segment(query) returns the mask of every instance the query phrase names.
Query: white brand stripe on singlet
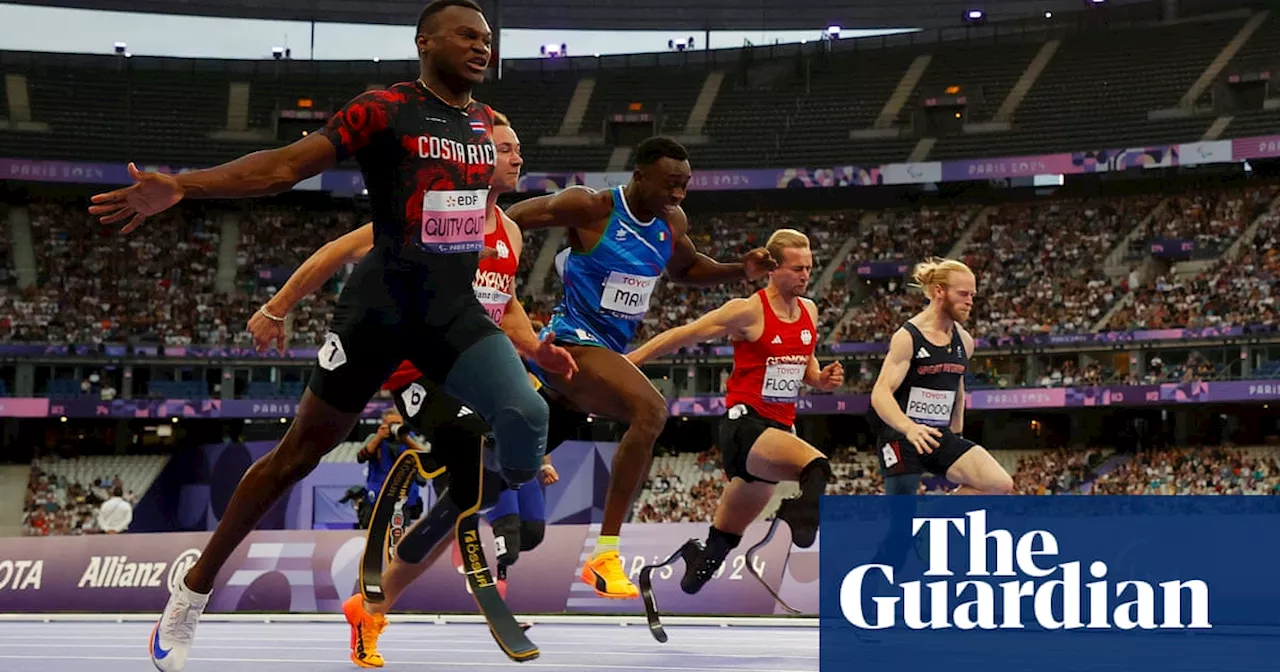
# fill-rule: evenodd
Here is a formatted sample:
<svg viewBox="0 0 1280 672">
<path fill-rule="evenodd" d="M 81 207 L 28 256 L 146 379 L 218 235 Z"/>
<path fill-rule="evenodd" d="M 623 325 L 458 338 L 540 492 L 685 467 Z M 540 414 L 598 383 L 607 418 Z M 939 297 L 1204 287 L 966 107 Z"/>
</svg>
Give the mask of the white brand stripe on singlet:
<svg viewBox="0 0 1280 672">
<path fill-rule="evenodd" d="M 616 188 L 619 197 L 622 203 L 623 208 L 628 216 L 640 226 L 645 227 L 652 225 L 657 218 L 656 217 L 652 218 L 646 222 L 640 222 L 638 218 L 631 211 L 625 197 L 625 186 L 620 186 Z"/>
<path fill-rule="evenodd" d="M 662 256 L 655 247 L 636 231 L 626 224 L 621 219 L 617 220 L 617 224 L 631 233 L 637 239 L 648 248 L 656 255 L 660 257 Z"/>
</svg>

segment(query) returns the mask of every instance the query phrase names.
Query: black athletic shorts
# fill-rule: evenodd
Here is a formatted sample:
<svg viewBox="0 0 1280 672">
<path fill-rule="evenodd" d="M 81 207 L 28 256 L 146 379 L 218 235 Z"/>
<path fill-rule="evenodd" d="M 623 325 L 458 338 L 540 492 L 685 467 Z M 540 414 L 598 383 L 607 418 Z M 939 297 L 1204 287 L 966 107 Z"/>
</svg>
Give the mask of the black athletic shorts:
<svg viewBox="0 0 1280 672">
<path fill-rule="evenodd" d="M 777 483 L 776 482 L 758 478 L 747 472 L 747 461 L 749 454 L 757 439 L 768 429 L 772 428 L 794 435 L 793 428 L 759 415 L 756 410 L 745 404 L 737 404 L 728 410 L 720 425 L 719 443 L 722 456 L 723 469 L 730 478 L 738 477 L 747 482 Z"/>
<path fill-rule="evenodd" d="M 484 338 L 501 332 L 477 300 L 440 299 L 439 303 L 457 303 L 443 315 L 433 315 L 429 321 L 423 307 L 424 299 L 410 299 L 430 292 L 420 276 L 403 273 L 388 273 L 376 247 L 356 268 L 339 298 L 331 326 L 318 353 L 318 366 L 314 369 L 309 385 L 311 392 L 339 411 L 352 413 L 362 411 L 401 362 L 408 360 L 430 380 L 442 385 L 459 355 Z"/>
<path fill-rule="evenodd" d="M 442 386 L 421 376 L 415 381 L 391 392 L 397 409 L 408 424 L 432 444 L 432 450 L 423 461 L 424 470 L 432 471 L 442 466 L 449 467 L 449 462 L 456 457 L 471 459 L 470 449 L 478 445 L 491 434 L 491 429 L 481 416 L 444 391 Z M 588 416 L 570 408 L 548 393 L 548 388 L 542 386 L 538 390 L 548 405 L 550 412 L 548 431 L 547 454 L 551 454 L 560 444 L 575 437 L 586 422 Z M 448 484 L 448 472 L 432 481 L 433 488 L 438 496 Z M 499 477 L 494 473 L 489 477 Z"/>
<path fill-rule="evenodd" d="M 957 435 L 948 428 L 939 428 L 943 435 L 936 439 L 940 445 L 930 453 L 921 454 L 903 435 L 895 431 L 882 431 L 879 435 L 877 450 L 883 473 L 887 477 L 914 474 L 928 473 L 945 477 L 947 470 L 962 456 L 977 444 L 961 436 Z"/>
</svg>

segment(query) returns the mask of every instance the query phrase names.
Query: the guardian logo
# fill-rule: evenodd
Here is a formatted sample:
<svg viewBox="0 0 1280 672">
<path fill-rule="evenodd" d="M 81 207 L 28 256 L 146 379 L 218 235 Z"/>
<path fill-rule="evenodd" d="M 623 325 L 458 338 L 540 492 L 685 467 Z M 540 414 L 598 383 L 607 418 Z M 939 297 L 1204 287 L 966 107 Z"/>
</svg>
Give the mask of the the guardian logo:
<svg viewBox="0 0 1280 672">
<path fill-rule="evenodd" d="M 842 615 L 854 627 L 871 630 L 892 628 L 901 624 L 910 629 L 1023 629 L 1029 625 L 1046 629 L 1209 629 L 1209 587 L 1204 581 L 1171 579 L 1154 586 L 1142 580 L 1106 581 L 1108 566 L 1099 559 L 1086 564 L 1093 581 L 1082 583 L 1084 561 L 1056 562 L 1059 551 L 1057 540 L 1050 531 L 1033 530 L 1016 538 L 1006 529 L 987 530 L 986 511 L 968 511 L 964 517 L 913 518 L 912 536 L 927 535 L 929 565 L 925 577 L 945 577 L 935 581 L 895 583 L 893 566 L 872 563 L 856 567 L 842 579 L 839 598 Z M 968 565 L 962 577 L 976 577 L 980 580 L 962 580 L 950 563 L 949 542 L 951 528 L 968 542 Z M 887 582 L 892 596 L 873 595 L 874 614 L 864 613 L 864 592 L 882 593 Z M 1189 614 L 1183 611 L 1183 596 L 1190 598 Z M 1009 577 L 1008 581 L 994 581 L 989 577 Z M 1157 622 L 1157 605 L 1162 618 Z M 994 546 L 994 559 L 988 556 Z"/>
</svg>

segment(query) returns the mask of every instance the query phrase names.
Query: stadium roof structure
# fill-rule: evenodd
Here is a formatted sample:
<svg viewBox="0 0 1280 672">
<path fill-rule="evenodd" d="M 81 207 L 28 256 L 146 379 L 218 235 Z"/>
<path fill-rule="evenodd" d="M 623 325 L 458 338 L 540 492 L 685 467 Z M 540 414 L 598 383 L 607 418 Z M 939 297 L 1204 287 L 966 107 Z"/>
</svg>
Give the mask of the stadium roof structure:
<svg viewBox="0 0 1280 672">
<path fill-rule="evenodd" d="M 945 28 L 966 25 L 965 12 L 977 8 L 985 12 L 985 21 L 994 22 L 1044 19 L 1046 11 L 1057 14 L 1081 12 L 1096 4 L 1096 11 L 1148 11 L 1156 18 L 1168 11 L 1171 6 L 1201 4 L 1204 0 L 1038 0 L 809 0 L 798 2 L 766 0 L 479 0 L 493 24 L 509 29 L 706 31 L 710 30 L 822 30 L 833 24 L 846 29 L 867 28 Z M 87 9 L 294 21 L 412 25 L 427 0 L 277 0 L 267 3 L 254 0 L 8 0 L 18 4 Z"/>
</svg>

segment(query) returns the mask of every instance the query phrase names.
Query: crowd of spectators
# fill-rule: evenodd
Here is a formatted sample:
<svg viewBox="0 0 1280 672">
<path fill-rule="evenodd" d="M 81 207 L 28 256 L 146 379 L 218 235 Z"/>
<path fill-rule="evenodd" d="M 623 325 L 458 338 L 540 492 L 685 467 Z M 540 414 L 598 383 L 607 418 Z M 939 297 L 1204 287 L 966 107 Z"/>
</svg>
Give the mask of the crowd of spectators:
<svg viewBox="0 0 1280 672">
<path fill-rule="evenodd" d="M 1016 495 L 1127 494 L 1131 495 L 1210 494 L 1280 495 L 1280 452 L 1264 449 L 1241 449 L 1214 447 L 1183 447 L 1117 455 L 1112 450 L 1091 446 L 1024 452 L 1014 464 L 1010 460 Z M 655 470 L 641 497 L 633 518 L 637 522 L 710 522 L 725 482 L 714 448 L 698 455 L 698 463 L 707 467 L 691 484 L 669 470 Z M 869 448 L 842 447 L 830 453 L 834 480 L 828 485 L 827 495 L 883 495 L 883 479 L 877 458 Z M 927 494 L 923 482 L 920 493 Z"/>
<path fill-rule="evenodd" d="M 669 465 L 652 470 L 644 492 L 634 508 L 632 521 L 637 522 L 695 522 L 711 520 L 726 483 L 720 464 L 721 458 L 718 449 L 714 447 L 697 455 L 697 468 L 693 473 L 678 474 Z"/>
<path fill-rule="evenodd" d="M 1185 447 L 1120 454 L 1095 446 L 1082 448 L 1023 451 L 1019 457 L 1006 460 L 1013 474 L 1016 495 L 1109 494 L 1138 495 L 1207 494 L 1280 495 L 1280 452 L 1263 448 Z M 137 493 L 123 490 L 120 477 L 103 476 L 90 483 L 78 483 L 33 466 L 28 482 L 23 522 L 26 536 L 95 534 L 110 531 L 111 520 L 139 501 Z M 633 512 L 633 522 L 710 522 L 727 483 L 720 465 L 721 455 L 714 447 L 695 456 L 695 467 L 678 473 L 669 466 L 655 466 Z M 830 451 L 834 480 L 827 486 L 828 495 L 883 495 L 883 479 L 877 458 L 871 447 L 858 448 L 847 446 Z"/>
<path fill-rule="evenodd" d="M 995 208 L 974 225 L 962 258 L 974 271 L 980 284 L 970 330 L 977 336 L 994 336 L 1087 332 L 1127 289 L 1102 273 L 1102 261 L 1126 232 L 1160 200 L 1156 197 L 1145 196 L 1126 199 L 1083 199 L 1011 204 Z M 834 338 L 844 341 L 875 341 L 887 339 L 900 324 L 924 306 L 924 298 L 904 281 L 868 283 L 868 298 L 841 323 Z M 938 232 L 947 228 L 900 220 L 899 240 L 943 241 Z M 970 207 L 937 213 L 938 219 L 957 223 L 953 230 L 957 238 L 977 215 Z M 911 262 L 925 256 L 922 248 L 919 253 L 905 258 Z"/>
<path fill-rule="evenodd" d="M 113 342 L 191 343 L 211 340 L 220 314 L 213 294 L 221 226 L 198 208 L 181 208 L 162 215 L 136 235 L 122 236 L 110 227 L 102 227 L 80 207 L 62 203 L 41 203 L 28 206 L 38 285 L 9 293 L 0 306 L 0 312 L 12 315 L 11 330 L 0 338 L 18 341 L 89 344 Z"/>
<path fill-rule="evenodd" d="M 970 329 L 977 337 L 1089 332 L 1115 307 L 1105 327 L 1118 330 L 1230 324 L 1278 324 L 1275 291 L 1280 264 L 1280 213 L 1266 211 L 1280 184 L 1172 196 L 1148 195 L 1051 200 L 993 206 L 925 204 L 869 213 L 858 211 L 790 212 L 758 211 L 696 217 L 689 234 L 700 251 L 726 261 L 762 244 L 777 227 L 797 228 L 811 236 L 815 260 L 813 285 L 830 264 L 837 264 L 830 285 L 811 293 L 819 308 L 819 331 L 830 341 L 883 341 L 925 302 L 902 278 L 866 282 L 854 272 L 859 263 L 892 260 L 910 264 L 930 255 L 946 255 L 962 237 L 967 237 L 962 259 L 976 271 L 980 285 Z M 78 202 L 39 202 L 28 206 L 39 283 L 20 291 L 14 284 L 9 236 L 0 236 L 0 341 L 75 343 L 249 344 L 244 322 L 294 267 L 323 244 L 364 223 L 356 211 L 273 206 L 233 211 L 186 204 L 149 221 L 144 229 L 127 236 L 97 223 Z M 1223 252 L 1237 239 L 1239 253 L 1194 276 L 1162 275 L 1129 291 L 1132 275 L 1104 273 L 1107 256 L 1134 227 L 1147 221 L 1137 238 L 1177 236 Z M 684 287 L 660 280 L 637 340 L 689 321 L 733 297 L 747 295 L 764 284 L 741 282 L 714 287 Z M 322 342 L 345 271 L 293 311 L 291 345 L 306 346 Z M 561 287 L 555 273 L 550 273 L 539 291 L 521 284 L 532 317 L 545 322 Z M 529 234 L 520 263 L 521 282 L 529 276 L 548 233 Z M 235 259 L 221 259 L 223 221 L 228 212 L 239 221 Z M 1259 216 L 1261 224 L 1248 241 L 1239 237 Z M 836 255 L 849 242 L 848 254 Z"/>
<path fill-rule="evenodd" d="M 1025 456 L 1020 459 L 1013 474 L 1015 494 L 1026 495 L 1072 494 L 1108 456 L 1105 450 L 1095 447 L 1081 450 L 1060 449 L 1039 451 Z"/>
<path fill-rule="evenodd" d="M 10 278 L 8 247 L 0 247 L 0 341 L 90 344 L 135 342 L 182 346 L 196 344 L 248 346 L 252 341 L 244 326 L 254 310 L 274 294 L 292 270 L 321 246 L 364 223 L 353 210 L 320 211 L 295 207 L 269 207 L 237 212 L 239 236 L 231 281 L 219 286 L 219 270 L 222 212 L 185 205 L 149 220 L 144 228 L 126 237 L 111 227 L 102 227 L 76 203 L 47 202 L 28 205 L 39 284 L 22 291 L 2 280 Z M 290 318 L 290 345 L 303 347 L 321 344 L 348 269 L 340 269 L 335 279 L 297 305 Z M 537 247 L 521 259 L 521 272 L 527 274 L 536 258 Z M 0 235 L 0 245 L 9 245 L 9 235 Z M 546 234 L 529 235 L 536 245 Z"/>
<path fill-rule="evenodd" d="M 1131 304 L 1115 312 L 1108 325 L 1111 329 L 1157 329 L 1175 327 L 1203 328 L 1224 325 L 1280 325 L 1280 307 L 1277 303 L 1277 288 L 1280 281 L 1280 211 L 1270 211 L 1260 216 L 1257 228 L 1250 240 L 1242 240 L 1238 256 L 1220 259 L 1202 273 L 1188 277 L 1178 277 L 1171 274 L 1161 275 L 1150 283 L 1133 291 Z"/>
<path fill-rule="evenodd" d="M 1074 354 L 1056 357 L 1040 356 L 1034 373 L 1024 365 L 1025 357 L 1001 358 L 1005 371 L 998 370 L 993 364 L 993 358 L 976 357 L 966 380 L 966 389 L 1018 388 L 1023 387 L 1084 387 L 1108 385 L 1134 385 L 1168 383 L 1187 383 L 1219 379 L 1229 366 L 1228 362 L 1215 363 L 1198 351 L 1182 351 L 1170 350 L 1149 355 L 1145 367 L 1140 369 L 1132 364 L 1123 368 L 1118 368 L 1104 361 L 1083 359 Z"/>
<path fill-rule="evenodd" d="M 24 536 L 63 536 L 122 531 L 117 529 L 120 516 L 112 499 L 121 499 L 131 507 L 138 502 L 137 493 L 123 490 L 123 483 L 118 475 L 113 477 L 104 476 L 89 484 L 69 481 L 65 476 L 48 473 L 33 465 L 28 481 L 23 520 Z M 101 516 L 103 505 L 112 501 L 111 509 L 106 516 Z"/>
<path fill-rule="evenodd" d="M 832 259 L 849 236 L 854 234 L 861 217 L 858 211 L 834 211 L 819 213 L 790 212 L 786 213 L 752 211 L 721 216 L 699 217 L 689 233 L 692 242 L 700 252 L 721 261 L 734 261 L 751 249 L 763 246 L 772 232 L 780 228 L 792 228 L 805 233 L 810 239 L 814 260 L 810 286 L 815 284 L 829 264 L 838 262 L 837 276 L 847 268 L 847 259 Z M 709 287 L 688 287 L 669 282 L 664 276 L 656 286 L 651 302 L 651 309 L 637 333 L 637 342 L 643 341 L 664 330 L 687 323 L 716 308 L 732 298 L 746 296 L 764 286 L 764 282 L 752 283 L 744 281 Z M 831 297 L 818 298 L 819 322 L 834 320 L 843 312 L 844 294 Z M 558 295 L 558 280 L 551 292 Z"/>
<path fill-rule="evenodd" d="M 1197 251 L 1213 255 L 1221 252 L 1241 235 L 1255 217 L 1264 212 L 1280 191 L 1278 184 L 1237 189 L 1207 190 L 1171 197 L 1166 205 L 1148 224 L 1139 239 L 1176 239 L 1193 241 Z"/>
<path fill-rule="evenodd" d="M 1216 447 L 1199 447 L 1140 452 L 1113 471 L 1099 476 L 1094 483 L 1091 494 L 1132 495 L 1273 495 L 1280 494 L 1280 464 L 1274 451 L 1247 450 Z"/>
</svg>

